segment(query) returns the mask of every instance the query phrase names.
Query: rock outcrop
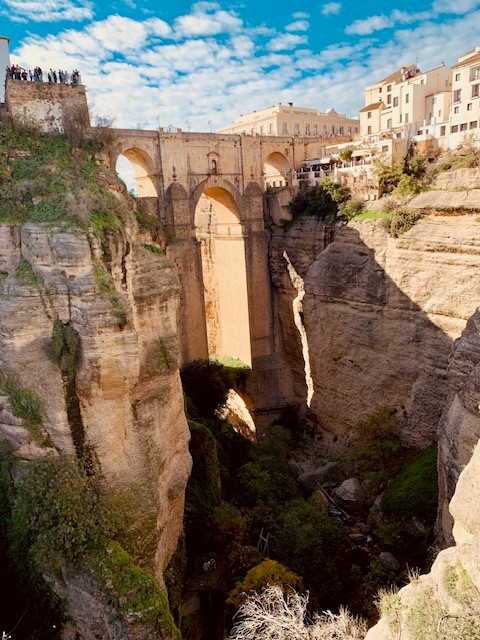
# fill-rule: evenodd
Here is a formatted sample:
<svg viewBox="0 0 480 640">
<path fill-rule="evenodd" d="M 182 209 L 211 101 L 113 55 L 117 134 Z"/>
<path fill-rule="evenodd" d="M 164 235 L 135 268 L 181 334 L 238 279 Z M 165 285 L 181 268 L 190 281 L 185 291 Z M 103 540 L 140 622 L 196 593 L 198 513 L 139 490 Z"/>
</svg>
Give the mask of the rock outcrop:
<svg viewBox="0 0 480 640">
<path fill-rule="evenodd" d="M 28 424 L 13 415 L 9 397 L 0 398 L 0 439 L 8 441 L 16 456 L 28 460 L 53 452 L 57 454 L 89 453 L 108 490 L 138 492 L 139 518 L 152 523 L 153 537 L 148 563 L 159 583 L 163 584 L 163 571 L 176 547 L 182 527 L 185 488 L 192 464 L 188 450 L 189 435 L 179 374 L 176 323 L 179 283 L 174 265 L 151 246 L 142 245 L 136 224 L 131 220 L 122 232 L 102 240 L 92 233 L 40 224 L 0 225 L 0 366 L 5 380 L 14 380 L 38 396 L 44 407 L 41 431 L 29 429 Z M 73 372 L 74 385 L 67 388 L 59 366 L 52 354 L 52 337 L 54 322 L 77 333 L 79 341 L 79 358 Z M 76 585 L 67 582 L 61 591 L 68 595 L 76 591 Z M 94 624 L 88 634 L 82 626 L 81 638 L 97 637 Z M 74 602 L 67 604 L 67 609 L 74 619 Z M 137 637 L 134 633 L 108 637 Z M 138 637 L 152 637 L 144 630 Z"/>
<path fill-rule="evenodd" d="M 454 340 L 458 338 L 478 303 L 480 244 L 478 237 L 479 224 L 474 216 L 439 217 L 430 215 L 397 239 L 390 238 L 379 220 L 359 220 L 335 230 L 334 239 L 318 221 L 300 220 L 288 231 L 274 230 L 271 252 L 272 276 L 283 341 L 295 374 L 297 399 L 305 403 L 306 387 L 299 335 L 292 318 L 292 301 L 294 297 L 283 255 L 285 250 L 291 262 L 304 281 L 303 320 L 306 331 L 314 390 L 311 409 L 323 428 L 334 436 L 348 435 L 358 422 L 383 406 L 395 408 L 403 422 L 403 433 L 407 442 L 423 446 L 435 439 L 439 420 L 448 393 L 447 374 L 448 360 Z"/>
</svg>

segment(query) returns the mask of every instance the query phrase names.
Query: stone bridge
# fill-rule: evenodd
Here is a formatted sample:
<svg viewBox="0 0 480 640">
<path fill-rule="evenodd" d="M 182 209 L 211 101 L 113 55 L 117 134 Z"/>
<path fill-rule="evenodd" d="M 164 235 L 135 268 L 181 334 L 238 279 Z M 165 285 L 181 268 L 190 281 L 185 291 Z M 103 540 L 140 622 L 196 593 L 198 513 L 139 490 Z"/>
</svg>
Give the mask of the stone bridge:
<svg viewBox="0 0 480 640">
<path fill-rule="evenodd" d="M 284 365 L 281 346 L 274 330 L 275 321 L 268 263 L 268 241 L 265 191 L 267 187 L 291 187 L 295 169 L 305 160 L 324 155 L 324 145 L 349 141 L 349 137 L 335 139 L 215 134 L 117 129 L 115 142 L 110 154 L 111 167 L 115 168 L 120 154 L 129 159 L 135 170 L 138 196 L 151 214 L 160 217 L 172 237 L 166 252 L 177 263 L 182 284 L 179 324 L 182 362 L 203 358 L 229 356 L 238 357 L 252 367 L 249 391 L 255 412 L 260 415 L 274 413 L 292 397 L 289 367 Z M 85 87 L 9 80 L 6 86 L 6 109 L 13 116 L 32 116 L 45 131 L 65 132 L 75 122 L 83 121 L 89 126 L 89 118 Z M 281 217 L 282 207 L 277 206 L 277 218 Z"/>
<path fill-rule="evenodd" d="M 269 233 L 266 229 L 265 200 L 266 186 L 283 187 L 292 185 L 294 171 L 306 157 L 321 153 L 322 140 L 287 137 L 225 135 L 181 132 L 168 133 L 160 131 L 116 130 L 116 140 L 110 159 L 113 168 L 121 154 L 129 159 L 134 168 L 138 195 L 151 214 L 156 214 L 169 229 L 172 240 L 167 249 L 168 255 L 177 263 L 182 283 L 179 323 L 182 360 L 186 362 L 200 358 L 230 356 L 239 358 L 252 367 L 249 391 L 257 413 L 274 413 L 291 396 L 289 376 L 275 340 L 273 303 L 268 264 Z"/>
</svg>

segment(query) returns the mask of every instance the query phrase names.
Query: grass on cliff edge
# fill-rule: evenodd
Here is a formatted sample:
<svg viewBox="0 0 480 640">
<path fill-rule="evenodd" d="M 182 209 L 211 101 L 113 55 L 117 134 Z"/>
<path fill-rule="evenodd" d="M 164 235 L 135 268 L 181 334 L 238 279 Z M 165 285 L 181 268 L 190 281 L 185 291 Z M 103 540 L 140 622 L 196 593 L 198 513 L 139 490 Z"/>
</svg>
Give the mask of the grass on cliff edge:
<svg viewBox="0 0 480 640">
<path fill-rule="evenodd" d="M 13 121 L 4 125 L 0 132 L 0 223 L 19 224 L 30 221 L 85 229 L 91 226 L 97 236 L 103 237 L 107 231 L 118 233 L 131 213 L 132 205 L 125 186 L 115 172 L 95 162 L 95 148 L 84 142 L 81 146 L 70 143 L 65 135 L 41 132 L 33 126 Z M 124 195 L 117 198 L 113 192 Z"/>
</svg>

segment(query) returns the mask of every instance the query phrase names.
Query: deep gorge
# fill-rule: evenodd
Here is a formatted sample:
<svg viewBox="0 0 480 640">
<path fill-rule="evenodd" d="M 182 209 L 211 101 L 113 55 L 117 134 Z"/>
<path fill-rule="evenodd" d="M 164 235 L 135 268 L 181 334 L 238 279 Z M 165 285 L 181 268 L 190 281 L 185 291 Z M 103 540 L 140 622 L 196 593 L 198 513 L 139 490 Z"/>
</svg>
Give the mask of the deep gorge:
<svg viewBox="0 0 480 640">
<path fill-rule="evenodd" d="M 194 640 L 222 638 L 241 600 L 233 591 L 255 567 L 263 566 L 255 580 L 297 580 L 298 589 L 310 589 L 312 607 L 318 610 L 345 605 L 373 621 L 376 615 L 373 603 L 378 588 L 404 583 L 408 561 L 428 571 L 433 540 L 452 545 L 452 523 L 448 509 L 464 466 L 477 464 L 472 452 L 480 436 L 478 409 L 478 245 L 476 215 L 428 215 L 400 238 L 391 238 L 378 220 L 330 224 L 308 216 L 283 226 L 268 218 L 268 264 L 275 350 L 287 379 L 278 388 L 265 369 L 262 392 L 269 388 L 284 402 L 267 424 L 263 414 L 257 443 L 244 438 L 215 413 L 232 387 L 250 398 L 260 375 L 252 382 L 248 369 L 206 362 L 182 363 L 178 319 L 182 314 L 182 276 L 175 245 L 157 219 L 147 214 L 112 171 L 97 162 L 96 140 L 71 143 L 65 137 L 3 125 L 0 148 L 0 272 L 0 324 L 2 479 L 2 551 L 10 560 L 13 583 L 45 581 L 51 608 L 48 630 L 31 627 L 46 610 L 38 602 L 24 618 L 23 636 L 78 638 L 184 638 Z M 466 562 L 471 564 L 479 522 L 471 496 L 466 510 L 458 495 L 454 504 L 456 542 L 467 545 Z M 41 549 L 41 507 L 47 509 L 52 543 L 65 542 L 70 550 L 46 565 L 28 549 Z M 417 480 L 426 492 L 409 514 L 399 496 Z M 439 515 L 432 503 L 432 468 L 436 470 L 435 443 L 439 451 Z M 362 493 L 347 495 L 338 488 L 360 475 Z M 64 513 L 72 519 L 74 531 L 85 530 L 81 542 L 62 528 Z M 475 492 L 475 475 L 467 470 L 459 487 Z M 215 342 L 219 313 L 212 304 L 210 342 Z M 346 512 L 341 522 L 331 515 L 334 502 Z M 58 482 L 43 492 L 35 477 Z M 11 555 L 14 539 L 24 541 L 23 552 Z M 23 613 L 21 606 L 11 610 L 12 628 Z M 268 548 L 257 549 L 261 531 L 269 537 Z M 68 488 L 73 486 L 79 501 L 72 503 Z M 393 525 L 403 518 L 406 530 Z"/>
</svg>

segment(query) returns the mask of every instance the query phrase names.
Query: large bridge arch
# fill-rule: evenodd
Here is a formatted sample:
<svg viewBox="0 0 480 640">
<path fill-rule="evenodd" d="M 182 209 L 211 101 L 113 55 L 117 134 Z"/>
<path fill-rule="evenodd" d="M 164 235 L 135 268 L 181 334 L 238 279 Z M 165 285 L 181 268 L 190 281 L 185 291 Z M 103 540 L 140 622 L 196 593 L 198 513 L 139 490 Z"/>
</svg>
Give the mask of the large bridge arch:
<svg viewBox="0 0 480 640">
<path fill-rule="evenodd" d="M 205 185 L 197 201 L 195 211 L 195 231 L 197 240 L 200 244 L 208 348 L 209 358 L 235 357 L 251 366 L 252 362 L 252 353 L 250 333 L 250 319 L 244 232 L 242 226 L 240 210 L 232 193 L 223 187 Z"/>
</svg>

